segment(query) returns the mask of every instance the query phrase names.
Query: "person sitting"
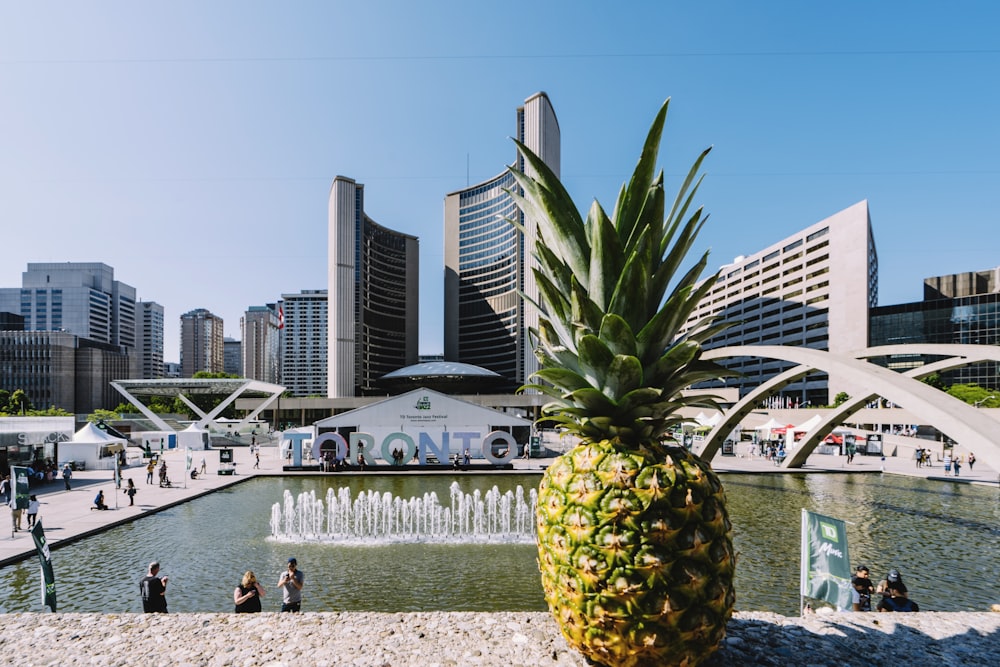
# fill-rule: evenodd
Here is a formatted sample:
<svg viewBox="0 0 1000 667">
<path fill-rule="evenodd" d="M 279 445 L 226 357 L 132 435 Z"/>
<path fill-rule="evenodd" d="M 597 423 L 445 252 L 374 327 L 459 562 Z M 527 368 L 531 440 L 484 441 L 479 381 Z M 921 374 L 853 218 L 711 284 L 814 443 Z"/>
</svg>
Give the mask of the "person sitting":
<svg viewBox="0 0 1000 667">
<path fill-rule="evenodd" d="M 94 507 L 91 509 L 104 510 L 108 510 L 109 508 L 105 503 L 104 494 L 103 490 L 100 490 L 94 499 Z"/>
<path fill-rule="evenodd" d="M 885 579 L 881 580 L 876 589 L 876 593 L 880 594 L 885 598 L 891 597 L 894 590 L 898 597 L 908 597 L 908 590 L 901 577 L 901 575 L 897 569 L 894 568 L 889 570 Z"/>
<path fill-rule="evenodd" d="M 198 475 L 199 474 L 197 469 L 193 468 L 192 468 L 190 472 L 190 476 L 192 480 L 197 479 Z"/>
<path fill-rule="evenodd" d="M 918 612 L 919 608 L 917 604 L 900 593 L 896 588 L 890 589 L 890 595 L 883 597 L 882 601 L 876 606 L 879 612 Z"/>
</svg>

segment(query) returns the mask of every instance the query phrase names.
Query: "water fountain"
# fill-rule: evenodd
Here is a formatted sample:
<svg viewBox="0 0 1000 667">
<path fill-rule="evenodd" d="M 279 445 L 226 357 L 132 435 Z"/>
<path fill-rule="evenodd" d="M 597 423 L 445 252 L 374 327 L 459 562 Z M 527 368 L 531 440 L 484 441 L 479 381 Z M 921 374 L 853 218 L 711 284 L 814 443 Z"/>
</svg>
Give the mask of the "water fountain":
<svg viewBox="0 0 1000 667">
<path fill-rule="evenodd" d="M 535 510 L 538 492 L 532 488 L 526 497 L 523 487 L 501 493 L 496 485 L 484 493 L 477 489 L 471 493 L 463 493 L 457 482 L 450 486 L 450 505 L 442 505 L 434 491 L 406 499 L 372 490 L 362 491 L 352 499 L 350 488 L 328 489 L 325 500 L 317 498 L 315 491 L 301 492 L 296 499 L 286 488 L 282 503 L 274 503 L 271 512 L 271 539 L 283 542 L 325 542 L 343 544 L 429 543 L 482 543 L 532 544 L 535 540 Z"/>
</svg>

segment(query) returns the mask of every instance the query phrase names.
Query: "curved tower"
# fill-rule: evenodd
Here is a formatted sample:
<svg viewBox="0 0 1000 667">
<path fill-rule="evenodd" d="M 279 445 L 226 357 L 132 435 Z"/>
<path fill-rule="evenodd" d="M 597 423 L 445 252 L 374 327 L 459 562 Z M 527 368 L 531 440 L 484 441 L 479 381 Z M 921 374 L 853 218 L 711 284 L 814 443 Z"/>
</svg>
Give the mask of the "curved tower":
<svg viewBox="0 0 1000 667">
<path fill-rule="evenodd" d="M 328 257 L 328 372 L 327 393 L 330 398 L 358 396 L 380 391 L 374 382 L 384 374 L 416 363 L 418 359 L 418 241 L 416 237 L 391 230 L 373 221 L 364 213 L 364 185 L 338 175 L 331 186 L 329 202 Z"/>
<path fill-rule="evenodd" d="M 506 191 L 516 186 L 509 172 L 505 170 L 498 175 L 465 189 L 450 193 L 445 197 L 445 259 L 444 346 L 446 360 L 482 366 L 502 375 L 511 387 L 521 386 L 537 368 L 528 331 L 538 326 L 538 310 L 522 294 L 537 302 L 537 292 L 532 271 L 534 260 L 530 253 L 537 232 L 533 225 L 524 228 L 523 234 L 507 220 L 514 220 L 524 226 L 525 221 Z M 560 132 L 556 115 L 546 94 L 540 92 L 528 98 L 516 114 L 516 137 L 543 159 L 556 174 L 560 174 Z M 524 169 L 521 158 L 516 154 L 516 168 Z"/>
</svg>

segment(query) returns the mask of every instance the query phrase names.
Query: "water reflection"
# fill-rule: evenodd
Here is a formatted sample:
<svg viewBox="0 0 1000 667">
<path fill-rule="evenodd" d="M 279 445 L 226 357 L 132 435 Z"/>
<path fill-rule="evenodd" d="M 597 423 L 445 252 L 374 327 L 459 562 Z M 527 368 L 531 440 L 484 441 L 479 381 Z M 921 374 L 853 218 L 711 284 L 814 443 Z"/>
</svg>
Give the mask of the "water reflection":
<svg viewBox="0 0 1000 667">
<path fill-rule="evenodd" d="M 361 477 L 340 476 L 329 478 L 264 478 L 250 481 L 53 551 L 60 612 L 139 612 L 138 582 L 150 561 L 159 559 L 170 578 L 168 597 L 171 612 L 232 610 L 232 592 L 244 570 L 253 569 L 265 587 L 264 610 L 277 610 L 281 600 L 275 584 L 288 556 L 295 556 L 306 576 L 304 611 L 526 610 L 545 609 L 533 545 L 396 544 L 378 547 L 319 544 L 286 545 L 268 540 L 270 509 L 286 488 L 294 494 L 311 491 L 324 496 L 329 485 L 349 486 L 353 495 L 371 489 L 408 498 L 431 491 L 447 496 L 452 477 Z M 739 555 L 737 571 L 737 609 L 798 614 L 800 510 L 804 508 L 846 520 L 852 560 L 869 565 L 874 580 L 897 566 L 922 609 L 946 611 L 984 610 L 1000 600 L 1000 587 L 994 575 L 999 556 L 1000 510 L 997 489 L 888 476 L 815 474 L 811 475 L 724 475 Z M 42 611 L 37 558 L 0 570 L 0 612 Z M 503 491 L 538 485 L 536 476 L 489 477 L 464 474 L 456 479 L 465 494 L 497 484 Z"/>
</svg>

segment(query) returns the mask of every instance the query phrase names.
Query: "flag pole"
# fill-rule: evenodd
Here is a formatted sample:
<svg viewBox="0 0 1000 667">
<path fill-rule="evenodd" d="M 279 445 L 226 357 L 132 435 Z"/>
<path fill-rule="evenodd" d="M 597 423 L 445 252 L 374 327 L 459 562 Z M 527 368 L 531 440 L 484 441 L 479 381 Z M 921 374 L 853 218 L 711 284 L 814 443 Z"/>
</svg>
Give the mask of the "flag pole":
<svg viewBox="0 0 1000 667">
<path fill-rule="evenodd" d="M 808 583 L 808 546 L 809 540 L 807 510 L 803 507 L 801 510 L 801 528 L 800 551 L 800 616 L 804 615 L 805 603 L 805 593 Z"/>
</svg>

